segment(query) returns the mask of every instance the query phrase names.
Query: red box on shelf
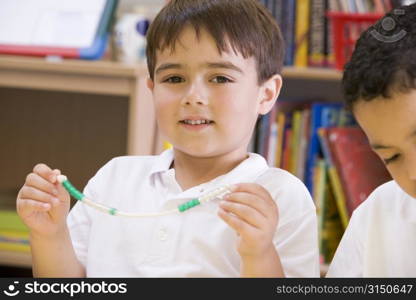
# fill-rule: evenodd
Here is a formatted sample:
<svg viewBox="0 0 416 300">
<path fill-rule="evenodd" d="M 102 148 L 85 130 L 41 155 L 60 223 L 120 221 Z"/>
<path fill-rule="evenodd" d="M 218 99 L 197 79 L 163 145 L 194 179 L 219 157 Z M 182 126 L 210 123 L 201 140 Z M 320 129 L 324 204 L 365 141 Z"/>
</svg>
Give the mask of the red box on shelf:
<svg viewBox="0 0 416 300">
<path fill-rule="evenodd" d="M 380 19 L 384 15 L 374 13 L 362 14 L 338 12 L 328 12 L 327 16 L 332 23 L 332 38 L 335 57 L 335 67 L 340 70 L 343 70 L 345 64 L 350 58 L 354 49 L 355 44 L 361 33 Z"/>
</svg>

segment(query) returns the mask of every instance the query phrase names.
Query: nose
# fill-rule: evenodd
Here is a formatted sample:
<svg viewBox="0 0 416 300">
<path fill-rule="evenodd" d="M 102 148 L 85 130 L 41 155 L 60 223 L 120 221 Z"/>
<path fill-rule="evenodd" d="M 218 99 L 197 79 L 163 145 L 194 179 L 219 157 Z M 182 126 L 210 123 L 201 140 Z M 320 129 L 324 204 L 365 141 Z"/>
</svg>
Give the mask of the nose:
<svg viewBox="0 0 416 300">
<path fill-rule="evenodd" d="M 207 103 L 202 97 L 194 95 L 190 96 L 185 97 L 183 103 L 186 105 L 206 105 Z"/>
<path fill-rule="evenodd" d="M 183 97 L 182 102 L 183 105 L 207 105 L 208 102 L 204 92 L 204 88 L 199 84 L 195 83 L 189 85 L 188 89 Z"/>
</svg>

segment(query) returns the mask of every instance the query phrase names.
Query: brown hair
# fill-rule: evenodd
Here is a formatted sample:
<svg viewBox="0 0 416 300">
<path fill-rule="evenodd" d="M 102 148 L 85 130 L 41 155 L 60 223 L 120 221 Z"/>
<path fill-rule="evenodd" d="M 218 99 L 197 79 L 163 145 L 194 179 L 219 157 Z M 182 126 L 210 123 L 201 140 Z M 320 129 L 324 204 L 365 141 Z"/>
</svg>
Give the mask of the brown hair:
<svg viewBox="0 0 416 300">
<path fill-rule="evenodd" d="M 284 43 L 280 29 L 268 10 L 256 0 L 171 0 L 158 14 L 152 23 L 147 34 L 147 63 L 150 76 L 153 80 L 156 63 L 156 51 L 162 51 L 169 47 L 174 51 L 176 42 L 182 31 L 186 26 L 191 25 L 195 30 L 198 38 L 201 29 L 206 30 L 215 40 L 220 53 L 229 51 L 229 46 L 236 53 L 240 53 L 245 59 L 252 56 L 256 59 L 258 78 L 258 83 L 261 84 L 275 74 L 280 74 L 283 65 L 284 49 Z"/>
</svg>

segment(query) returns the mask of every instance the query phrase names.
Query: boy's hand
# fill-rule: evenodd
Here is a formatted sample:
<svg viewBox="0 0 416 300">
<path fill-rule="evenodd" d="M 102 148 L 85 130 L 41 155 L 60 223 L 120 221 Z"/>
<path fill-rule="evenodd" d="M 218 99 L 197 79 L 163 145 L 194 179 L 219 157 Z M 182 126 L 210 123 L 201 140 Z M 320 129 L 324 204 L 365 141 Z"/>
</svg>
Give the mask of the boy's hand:
<svg viewBox="0 0 416 300">
<path fill-rule="evenodd" d="M 236 231 L 239 236 L 237 250 L 242 258 L 260 258 L 274 248 L 272 241 L 278 222 L 278 209 L 276 204 L 267 190 L 258 184 L 252 183 L 243 183 L 232 186 L 232 193 L 225 196 L 223 201 L 220 202 L 219 216 L 232 228 Z"/>
<path fill-rule="evenodd" d="M 69 211 L 70 205 L 70 196 L 57 180 L 57 176 L 61 172 L 58 170 L 53 170 L 44 164 L 39 164 L 34 167 L 33 172 L 26 177 L 25 183 L 18 193 L 16 206 L 18 214 L 23 221 L 29 228 L 32 235 L 47 237 L 53 236 L 63 231 L 66 227 L 66 217 Z"/>
</svg>

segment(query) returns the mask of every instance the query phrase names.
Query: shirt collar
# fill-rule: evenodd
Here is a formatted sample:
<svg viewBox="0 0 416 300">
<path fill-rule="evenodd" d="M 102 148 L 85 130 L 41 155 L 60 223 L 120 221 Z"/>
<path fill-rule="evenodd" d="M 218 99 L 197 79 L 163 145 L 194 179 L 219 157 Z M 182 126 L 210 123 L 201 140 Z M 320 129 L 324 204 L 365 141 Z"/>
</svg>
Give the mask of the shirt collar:
<svg viewBox="0 0 416 300">
<path fill-rule="evenodd" d="M 150 172 L 151 176 L 157 173 L 163 172 L 169 170 L 173 160 L 174 156 L 173 150 L 171 149 L 167 149 L 157 156 L 156 162 L 153 166 Z"/>
<path fill-rule="evenodd" d="M 231 171 L 212 180 L 210 183 L 232 184 L 245 181 L 245 182 L 254 180 L 258 176 L 262 173 L 269 168 L 265 159 L 261 155 L 254 153 L 248 153 L 249 157 L 243 161 L 233 169 Z M 154 175 L 161 172 L 165 172 L 169 170 L 171 165 L 174 158 L 174 154 L 173 149 L 168 149 L 161 153 L 157 158 L 156 162 L 153 166 L 150 172 L 150 176 Z"/>
</svg>

